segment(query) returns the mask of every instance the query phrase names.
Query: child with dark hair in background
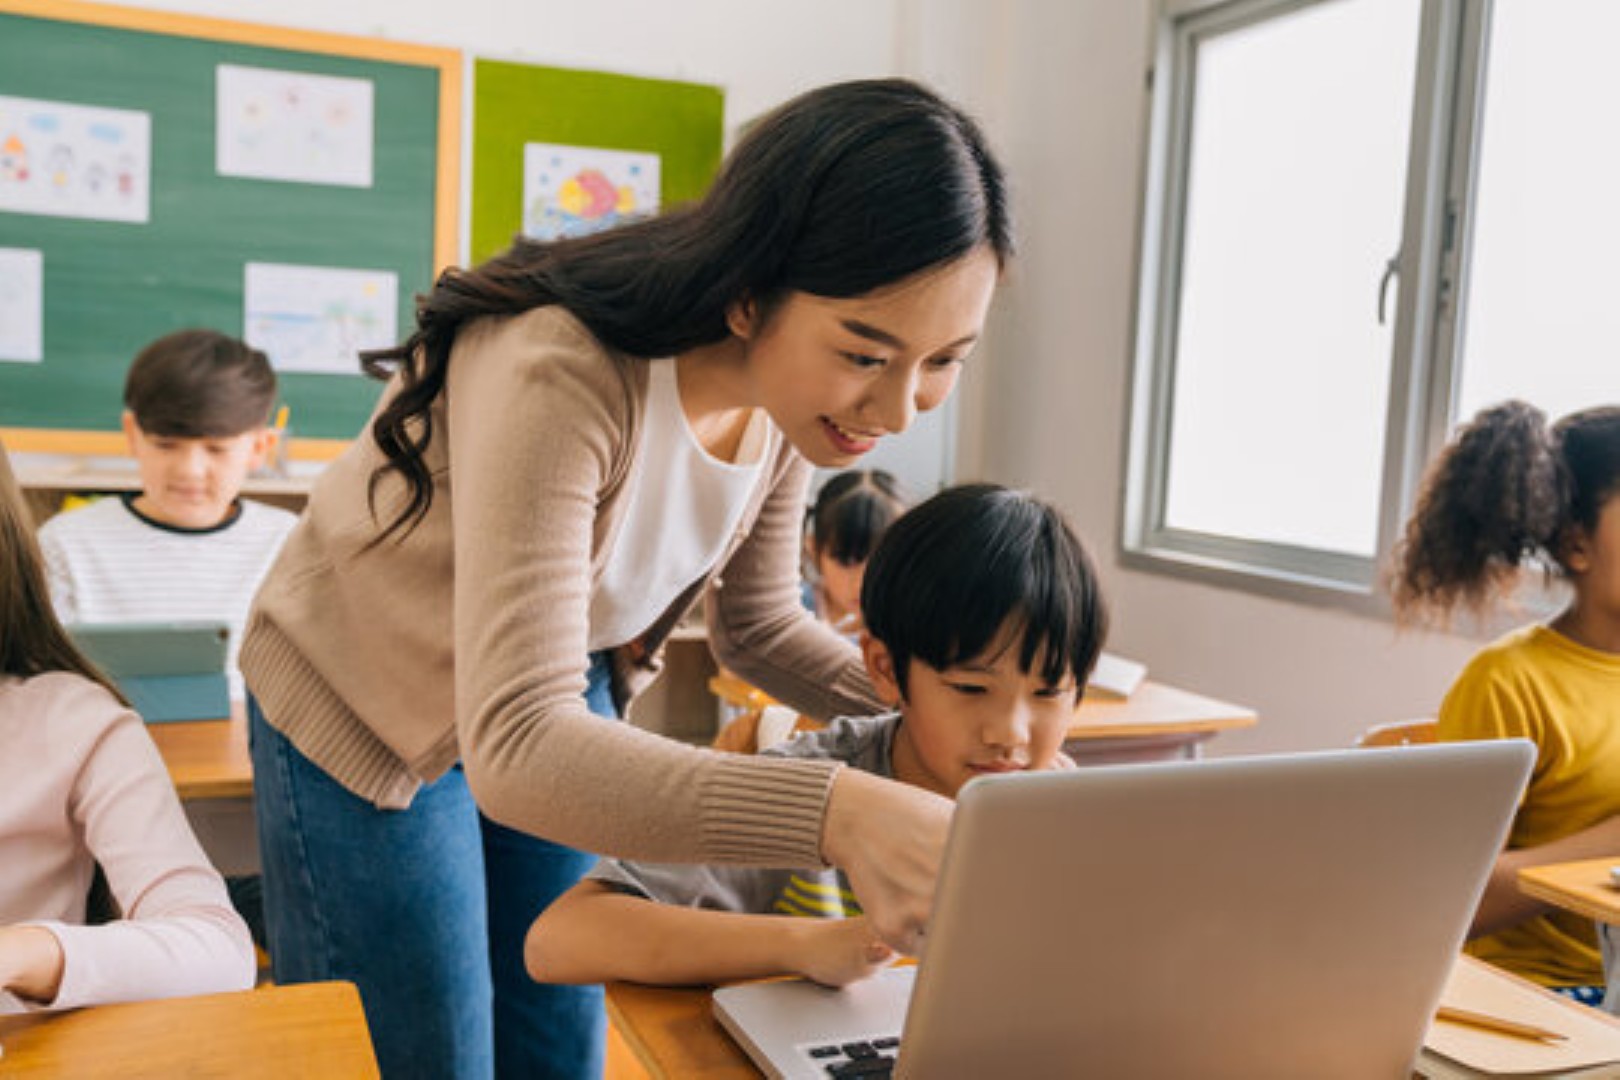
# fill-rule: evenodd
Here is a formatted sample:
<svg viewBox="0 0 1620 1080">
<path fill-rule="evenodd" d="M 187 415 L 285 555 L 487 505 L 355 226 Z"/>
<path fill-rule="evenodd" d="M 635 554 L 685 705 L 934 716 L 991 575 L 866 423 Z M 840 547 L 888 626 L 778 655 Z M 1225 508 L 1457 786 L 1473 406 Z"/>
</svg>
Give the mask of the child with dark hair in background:
<svg viewBox="0 0 1620 1080">
<path fill-rule="evenodd" d="M 1057 510 L 1032 496 L 982 483 L 945 490 L 904 515 L 884 534 L 871 560 L 862 593 L 864 661 L 881 698 L 895 711 L 876 716 L 844 719 L 764 753 L 778 758 L 829 758 L 952 798 L 975 776 L 1073 766 L 1060 748 L 1106 633 L 1107 613 L 1089 556 Z M 789 974 L 836 986 L 869 976 L 894 958 L 870 928 L 837 870 L 682 866 L 607 859 L 534 922 L 524 949 L 528 971 L 539 980 L 574 984 L 618 980 L 677 985 Z"/>
<path fill-rule="evenodd" d="M 220 619 L 230 626 L 228 670 L 233 700 L 245 697 L 235 660 L 252 597 L 297 518 L 287 511 L 238 497 L 250 470 L 262 464 L 275 438 L 267 427 L 278 384 L 265 353 L 212 329 L 190 329 L 173 332 L 150 343 L 137 355 L 126 376 L 122 425 L 141 478 L 141 492 L 104 500 L 49 519 L 39 532 L 57 616 L 66 624 L 163 620 Z"/>
<path fill-rule="evenodd" d="M 248 930 L 228 902 L 224 886 L 192 835 L 164 766 L 140 719 L 106 680 L 80 655 L 52 612 L 31 520 L 6 457 L 0 447 L 0 746 L 0 995 L 0 1013 L 247 989 L 256 969 Z M 95 864 L 99 863 L 123 917 L 104 925 L 84 926 Z"/>
<path fill-rule="evenodd" d="M 862 628 L 860 613 L 861 586 L 866 564 L 884 531 L 907 508 L 893 476 L 882 469 L 844 471 L 824 482 L 807 514 L 805 545 L 806 605 L 838 632 L 853 636 Z"/>
<path fill-rule="evenodd" d="M 1458 434 L 1431 468 L 1398 554 L 1392 593 L 1400 616 L 1447 616 L 1459 608 L 1480 614 L 1515 585 L 1526 559 L 1537 558 L 1571 586 L 1571 600 L 1551 621 L 1522 627 L 1495 641 L 1472 659 L 1446 696 L 1439 714 L 1439 736 L 1445 740 L 1526 737 L 1538 745 L 1538 763 L 1474 920 L 1470 953 L 1591 1004 L 1601 997 L 1602 961 L 1591 921 L 1520 893 L 1515 880 L 1521 867 L 1620 854 L 1620 497 L 1620 407 L 1594 408 L 1571 414 L 1549 427 L 1541 411 L 1523 402 L 1508 402 L 1483 411 Z"/>
</svg>

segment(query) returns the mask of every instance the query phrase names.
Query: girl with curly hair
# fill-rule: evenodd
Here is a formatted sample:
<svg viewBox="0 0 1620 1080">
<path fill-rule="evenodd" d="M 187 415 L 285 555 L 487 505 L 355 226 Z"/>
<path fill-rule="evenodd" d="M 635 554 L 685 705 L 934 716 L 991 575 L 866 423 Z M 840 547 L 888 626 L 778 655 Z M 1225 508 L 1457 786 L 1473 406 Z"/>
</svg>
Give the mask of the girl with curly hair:
<svg viewBox="0 0 1620 1080">
<path fill-rule="evenodd" d="M 1480 616 L 1513 587 L 1528 562 L 1538 561 L 1570 586 L 1570 602 L 1549 621 L 1520 627 L 1476 654 L 1447 694 L 1438 716 L 1441 740 L 1526 737 L 1539 747 L 1536 768 L 1474 921 L 1470 953 L 1592 1004 L 1601 996 L 1602 961 L 1591 921 L 1525 896 L 1515 885 L 1520 867 L 1620 854 L 1620 406 L 1578 411 L 1549 426 L 1541 410 L 1514 400 L 1483 411 L 1461 431 L 1432 466 L 1397 554 L 1393 591 L 1398 616 L 1445 618 L 1460 608 Z"/>
</svg>

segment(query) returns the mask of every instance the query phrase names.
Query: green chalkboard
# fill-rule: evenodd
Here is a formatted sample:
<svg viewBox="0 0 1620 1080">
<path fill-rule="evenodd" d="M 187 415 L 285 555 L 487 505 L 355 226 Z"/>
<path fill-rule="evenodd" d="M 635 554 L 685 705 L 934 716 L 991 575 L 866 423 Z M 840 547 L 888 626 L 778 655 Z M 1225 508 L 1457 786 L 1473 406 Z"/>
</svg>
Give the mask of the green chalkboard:
<svg viewBox="0 0 1620 1080">
<path fill-rule="evenodd" d="M 136 111 L 150 115 L 149 219 L 143 223 L 36 214 L 0 206 L 0 248 L 40 251 L 43 288 L 43 356 L 37 363 L 0 362 L 0 427 L 54 432 L 105 433 L 118 429 L 123 376 L 129 361 L 145 342 L 177 328 L 198 325 L 244 335 L 244 280 L 248 262 L 388 272 L 397 276 L 399 334 L 411 327 L 412 297 L 430 285 L 437 268 L 453 260 L 461 54 L 451 51 L 79 4 L 0 0 L 0 98 Z M 370 81 L 375 132 L 370 187 L 222 176 L 216 169 L 216 70 L 224 64 Z M 359 431 L 380 387 L 357 373 L 351 374 L 281 373 L 281 389 L 295 437 L 346 441 Z M 8 138 L 0 111 L 0 146 Z"/>
<path fill-rule="evenodd" d="M 666 207 L 699 198 L 707 189 L 722 157 L 724 93 L 714 86 L 479 59 L 474 64 L 470 257 L 475 263 L 506 249 L 524 226 L 524 145 L 537 143 L 657 154 L 660 160 L 660 207 Z"/>
</svg>

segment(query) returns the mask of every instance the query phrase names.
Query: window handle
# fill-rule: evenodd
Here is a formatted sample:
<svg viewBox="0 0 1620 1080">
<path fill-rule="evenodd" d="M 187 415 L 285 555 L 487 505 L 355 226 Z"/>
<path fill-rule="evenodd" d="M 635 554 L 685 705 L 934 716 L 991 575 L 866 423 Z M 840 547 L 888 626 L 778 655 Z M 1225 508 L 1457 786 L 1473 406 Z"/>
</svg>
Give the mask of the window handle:
<svg viewBox="0 0 1620 1080">
<path fill-rule="evenodd" d="M 1379 325 L 1384 325 L 1386 321 L 1386 298 L 1391 280 L 1399 274 L 1399 252 L 1388 259 L 1378 287 L 1377 308 L 1377 321 Z"/>
</svg>

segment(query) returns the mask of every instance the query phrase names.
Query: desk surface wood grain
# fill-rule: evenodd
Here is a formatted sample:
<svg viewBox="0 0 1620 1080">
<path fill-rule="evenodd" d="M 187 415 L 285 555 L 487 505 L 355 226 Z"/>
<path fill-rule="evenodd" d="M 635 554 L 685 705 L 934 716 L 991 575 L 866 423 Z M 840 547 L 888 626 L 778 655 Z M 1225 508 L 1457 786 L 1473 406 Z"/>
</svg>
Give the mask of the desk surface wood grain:
<svg viewBox="0 0 1620 1080">
<path fill-rule="evenodd" d="M 358 993 L 353 984 L 333 982 L 256 989 L 242 992 L 106 1006 L 63 1012 L 0 1017 L 0 1078 L 71 1077 L 77 1080 L 136 1080 L 184 1077 L 231 1077 L 235 1080 L 365 1080 L 379 1075 Z"/>
<path fill-rule="evenodd" d="M 606 986 L 607 1007 L 616 1029 L 654 1080 L 757 1080 L 760 1074 L 712 1015 L 709 988 L 662 988 L 615 982 Z"/>
<path fill-rule="evenodd" d="M 183 800 L 251 798 L 253 790 L 251 761 L 249 757 L 245 721 L 240 704 L 236 702 L 230 719 L 149 724 L 147 728 L 164 760 L 178 793 Z"/>
<path fill-rule="evenodd" d="M 1620 855 L 1604 858 L 1530 867 L 1519 870 L 1518 884 L 1521 891 L 1535 898 L 1604 923 L 1620 924 L 1620 889 L 1611 883 L 1610 868 L 1620 865 Z"/>
</svg>

